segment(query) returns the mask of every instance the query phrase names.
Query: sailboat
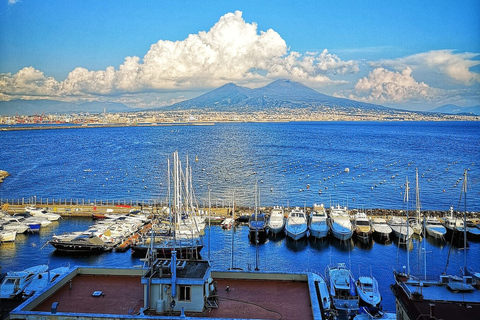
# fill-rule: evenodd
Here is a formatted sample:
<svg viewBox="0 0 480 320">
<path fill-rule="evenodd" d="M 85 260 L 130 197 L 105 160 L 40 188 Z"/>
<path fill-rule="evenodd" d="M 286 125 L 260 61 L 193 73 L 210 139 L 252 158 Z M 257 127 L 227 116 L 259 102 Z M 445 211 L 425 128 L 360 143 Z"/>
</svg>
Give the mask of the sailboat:
<svg viewBox="0 0 480 320">
<path fill-rule="evenodd" d="M 409 190 L 410 190 L 408 178 L 406 180 L 406 184 L 404 198 L 404 202 L 406 202 L 407 210 L 406 209 L 407 215 L 407 220 L 400 217 L 394 217 L 388 221 L 388 223 L 392 230 L 394 234 L 400 241 L 405 243 L 411 238 L 412 234 L 408 221 L 409 217 L 408 218 L 409 212 L 408 208 L 409 198 Z"/>
<path fill-rule="evenodd" d="M 416 168 L 416 189 L 415 187 L 416 193 L 416 212 L 417 216 L 409 219 L 409 223 L 411 228 L 413 232 L 414 233 L 418 235 L 422 235 L 423 227 L 420 216 L 421 210 L 420 198 L 419 191 L 419 183 L 418 172 L 418 168 Z"/>
<path fill-rule="evenodd" d="M 266 241 L 267 235 L 267 221 L 266 216 L 264 212 L 258 212 L 258 203 L 257 182 L 255 182 L 255 208 L 254 213 L 250 217 L 248 222 L 249 230 L 249 238 L 252 243 L 262 243 Z"/>
<path fill-rule="evenodd" d="M 394 271 L 395 284 L 391 287 L 396 299 L 397 313 L 406 319 L 419 319 L 428 317 L 430 319 L 477 319 L 480 312 L 480 291 L 478 286 L 474 285 L 472 272 L 467 267 L 467 250 L 463 250 L 464 258 L 464 264 L 462 268 L 462 276 L 453 276 L 447 274 L 449 258 L 447 260 L 447 265 L 444 272 L 435 280 L 428 279 L 426 273 L 427 268 L 425 266 L 425 276 L 421 278 L 410 275 L 410 273 Z M 464 223 L 466 220 L 467 171 L 465 169 L 462 191 L 465 203 Z M 466 229 L 463 229 L 464 234 L 463 239 L 466 248 Z"/>
<path fill-rule="evenodd" d="M 185 170 L 182 169 L 177 150 L 172 155 L 173 159 L 172 168 L 170 165 L 170 159 L 167 159 L 168 173 L 168 181 L 169 219 L 169 224 L 170 228 L 168 233 L 159 237 L 155 236 L 154 232 L 151 233 L 150 238 L 146 237 L 143 241 L 132 246 L 132 254 L 139 256 L 145 256 L 152 247 L 156 250 L 158 256 L 170 257 L 173 251 L 178 257 L 183 258 L 200 259 L 200 250 L 204 247 L 202 234 L 205 227 L 205 223 L 203 219 L 197 215 L 198 211 L 194 203 L 194 194 L 192 180 L 191 169 L 188 164 L 188 156 Z"/>
</svg>

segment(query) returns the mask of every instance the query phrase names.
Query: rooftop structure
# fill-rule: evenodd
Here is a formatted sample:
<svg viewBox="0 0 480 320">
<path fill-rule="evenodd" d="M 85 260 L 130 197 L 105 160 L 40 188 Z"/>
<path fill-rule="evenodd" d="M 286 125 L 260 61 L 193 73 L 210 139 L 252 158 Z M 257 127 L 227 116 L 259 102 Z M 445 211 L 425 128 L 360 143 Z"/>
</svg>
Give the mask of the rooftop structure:
<svg viewBox="0 0 480 320">
<path fill-rule="evenodd" d="M 30 298 L 10 313 L 10 319 L 79 319 L 151 319 L 195 319 L 199 318 L 222 319 L 322 319 L 319 297 L 314 275 L 303 273 L 294 274 L 233 271 L 212 271 L 208 261 L 195 261 L 177 260 L 173 269 L 171 260 L 157 259 L 149 269 L 134 268 L 130 269 L 106 268 L 76 267 L 52 286 Z"/>
</svg>

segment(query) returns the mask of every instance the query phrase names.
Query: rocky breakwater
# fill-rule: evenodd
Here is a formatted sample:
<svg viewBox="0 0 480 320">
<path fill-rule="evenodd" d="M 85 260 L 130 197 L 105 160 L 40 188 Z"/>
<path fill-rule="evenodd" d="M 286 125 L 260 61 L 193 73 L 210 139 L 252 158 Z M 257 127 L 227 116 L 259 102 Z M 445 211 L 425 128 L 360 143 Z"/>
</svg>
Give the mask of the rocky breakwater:
<svg viewBox="0 0 480 320">
<path fill-rule="evenodd" d="M 2 170 L 1 170 L 0 171 L 0 183 L 4 181 L 3 180 L 7 177 L 11 175 L 6 171 Z"/>
</svg>

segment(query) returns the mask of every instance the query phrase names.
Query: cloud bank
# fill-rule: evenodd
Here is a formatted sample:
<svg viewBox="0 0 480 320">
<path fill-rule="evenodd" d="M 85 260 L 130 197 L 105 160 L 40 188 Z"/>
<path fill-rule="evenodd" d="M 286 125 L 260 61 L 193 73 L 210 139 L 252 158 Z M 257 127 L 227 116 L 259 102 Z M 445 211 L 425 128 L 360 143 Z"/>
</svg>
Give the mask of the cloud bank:
<svg viewBox="0 0 480 320">
<path fill-rule="evenodd" d="M 234 82 L 246 85 L 254 83 L 264 84 L 278 78 L 286 78 L 318 86 L 344 82 L 330 78 L 335 75 L 359 72 L 358 63 L 354 61 L 343 61 L 337 56 L 326 51 L 320 52 L 308 52 L 304 54 L 288 50 L 286 43 L 278 33 L 271 29 L 258 32 L 256 23 L 245 23 L 241 11 L 225 14 L 208 32 L 202 31 L 197 34 L 191 34 L 182 41 L 174 41 L 161 40 L 151 46 L 149 50 L 142 59 L 135 56 L 125 58 L 124 63 L 116 69 L 111 66 L 104 70 L 94 71 L 79 67 L 70 72 L 63 82 L 47 76 L 33 67 L 26 67 L 13 75 L 9 73 L 0 75 L 0 99 L 7 100 L 18 98 L 90 98 L 155 91 L 162 92 L 169 91 L 198 90 L 215 88 L 228 82 Z"/>
</svg>

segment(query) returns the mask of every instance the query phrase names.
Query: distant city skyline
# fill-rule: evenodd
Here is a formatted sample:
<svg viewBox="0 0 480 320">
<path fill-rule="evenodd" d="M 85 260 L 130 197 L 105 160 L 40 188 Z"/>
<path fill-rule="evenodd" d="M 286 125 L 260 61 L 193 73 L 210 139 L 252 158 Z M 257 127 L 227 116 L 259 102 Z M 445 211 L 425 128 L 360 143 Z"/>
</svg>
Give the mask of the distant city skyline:
<svg viewBox="0 0 480 320">
<path fill-rule="evenodd" d="M 195 97 L 229 82 L 253 88 L 263 86 L 277 79 L 288 79 L 302 83 L 324 94 L 402 109 L 423 111 L 447 104 L 466 106 L 480 105 L 480 2 L 474 0 L 457 3 L 442 1 L 424 3 L 416 1 L 388 2 L 380 1 L 304 1 L 298 3 L 283 1 L 268 2 L 182 1 L 165 2 L 157 1 L 62 1 L 0 0 L 0 101 L 20 99 L 49 99 L 63 101 L 106 101 L 123 103 L 131 107 L 148 108 L 171 104 Z"/>
</svg>

